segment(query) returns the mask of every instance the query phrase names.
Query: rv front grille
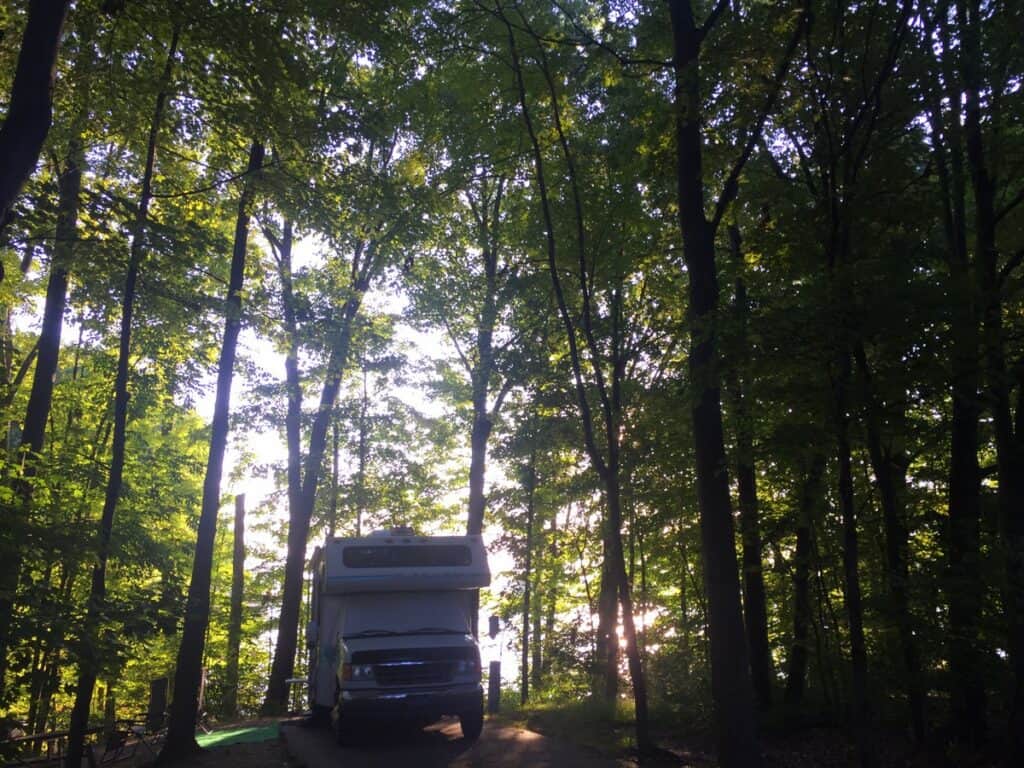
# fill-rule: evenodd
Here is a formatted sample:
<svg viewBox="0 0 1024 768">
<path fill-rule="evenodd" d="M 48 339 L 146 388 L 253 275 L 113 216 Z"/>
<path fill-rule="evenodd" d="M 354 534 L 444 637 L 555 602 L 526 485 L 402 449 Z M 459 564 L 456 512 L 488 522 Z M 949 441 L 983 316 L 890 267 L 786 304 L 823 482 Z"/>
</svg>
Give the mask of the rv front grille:
<svg viewBox="0 0 1024 768">
<path fill-rule="evenodd" d="M 374 665 L 375 678 L 378 684 L 384 686 L 407 686 L 439 684 L 449 682 L 453 675 L 453 662 L 444 660 L 430 660 L 428 661 L 394 661 L 379 663 Z"/>
</svg>

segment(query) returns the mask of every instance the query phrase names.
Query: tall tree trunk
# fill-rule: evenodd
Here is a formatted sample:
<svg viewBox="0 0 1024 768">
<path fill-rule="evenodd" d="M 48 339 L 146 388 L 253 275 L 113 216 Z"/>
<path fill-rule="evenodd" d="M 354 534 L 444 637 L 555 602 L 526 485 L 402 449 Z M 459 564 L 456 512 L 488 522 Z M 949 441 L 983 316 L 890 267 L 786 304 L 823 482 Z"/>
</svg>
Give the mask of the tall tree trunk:
<svg viewBox="0 0 1024 768">
<path fill-rule="evenodd" d="M 530 675 L 531 679 L 531 686 L 535 692 L 539 689 L 550 663 L 549 653 L 550 647 L 550 633 L 545 631 L 544 622 L 549 615 L 553 621 L 553 609 L 547 602 L 551 595 L 550 591 L 542 598 L 541 593 L 541 587 L 543 583 L 543 561 L 538 562 L 539 548 L 543 546 L 543 540 L 539 540 L 537 546 L 533 567 L 535 576 L 531 607 L 533 625 Z"/>
<path fill-rule="evenodd" d="M 542 522 L 536 522 L 534 536 L 535 541 L 533 561 L 534 585 L 532 596 L 532 618 L 533 622 L 532 643 L 531 686 L 535 691 L 539 689 L 543 678 L 549 666 L 549 649 L 554 618 L 553 612 L 554 588 L 554 580 L 550 570 L 547 566 L 547 554 L 545 550 L 548 539 L 544 534 Z M 550 628 L 545 626 L 545 622 L 549 616 L 552 624 Z"/>
<path fill-rule="evenodd" d="M 301 504 L 302 485 L 301 450 L 302 391 L 298 359 L 300 350 L 299 335 L 295 309 L 292 270 L 293 223 L 289 220 L 285 220 L 279 241 L 267 228 L 263 228 L 272 246 L 277 263 L 282 292 L 282 310 L 288 347 L 285 363 L 286 410 L 285 423 L 287 454 L 287 474 L 289 509 L 297 509 Z"/>
<path fill-rule="evenodd" d="M 209 622 L 211 572 L 224 456 L 227 445 L 230 410 L 230 395 L 237 344 L 242 322 L 242 288 L 245 266 L 251 202 L 254 196 L 255 178 L 263 163 L 264 149 L 260 141 L 254 141 L 250 149 L 246 180 L 239 201 L 225 310 L 225 326 L 218 368 L 216 395 L 209 450 L 195 553 L 185 612 L 185 618 L 174 678 L 174 697 L 171 703 L 167 737 L 159 758 L 161 764 L 179 759 L 198 750 L 195 738 L 206 630 Z"/>
<path fill-rule="evenodd" d="M 863 400 L 868 413 L 866 419 L 869 457 L 881 501 L 884 526 L 887 582 L 889 591 L 889 612 L 892 623 L 897 627 L 906 678 L 909 712 L 915 740 L 922 744 L 926 733 L 925 702 L 918 651 L 909 607 L 907 554 L 908 538 L 905 503 L 907 459 L 902 452 L 882 447 L 880 406 L 873 388 L 871 372 L 863 345 L 858 342 L 854 349 L 855 360 L 859 369 Z"/>
<path fill-rule="evenodd" d="M 136 213 L 123 297 L 118 359 L 115 381 L 112 457 L 98 533 L 97 560 L 93 569 L 76 691 L 69 732 L 66 762 L 67 768 L 79 768 L 94 687 L 101 663 L 98 632 L 105 605 L 106 589 L 106 571 L 115 514 L 121 491 L 127 438 L 128 392 L 131 339 L 137 279 L 144 254 L 149 205 L 151 200 L 158 134 L 164 111 L 179 38 L 179 29 L 175 26 L 162 74 L 149 132 L 139 203 Z"/>
<path fill-rule="evenodd" d="M 33 172 L 52 121 L 52 93 L 61 34 L 70 0 L 30 0 L 27 23 L 24 31 L 6 116 L 0 131 L 0 229 L 1 236 L 9 217 L 10 210 L 23 185 Z M 0 281 L 4 278 L 0 267 Z"/>
<path fill-rule="evenodd" d="M 742 363 L 737 362 L 729 373 L 731 394 L 736 414 L 736 464 L 742 550 L 743 576 L 743 606 L 753 685 L 758 707 L 763 710 L 769 709 L 772 701 L 772 682 L 773 676 L 771 650 L 768 638 L 766 597 L 764 579 L 751 417 L 748 404 L 744 378 L 738 369 Z M 746 360 L 750 353 L 746 330 L 749 313 L 749 305 L 743 273 L 743 258 L 741 238 L 738 227 L 734 224 L 728 227 L 730 249 L 737 273 L 735 282 L 734 314 L 738 329 L 736 361 Z"/>
<path fill-rule="evenodd" d="M 536 473 L 534 464 L 535 451 L 531 456 L 526 478 L 527 510 L 523 583 L 524 587 L 522 610 L 521 678 L 521 689 L 520 694 L 521 704 L 525 705 L 529 696 L 530 674 L 530 637 L 531 605 L 531 590 L 534 577 L 533 570 L 533 555 L 534 541 Z M 534 644 L 539 643 L 539 638 L 534 636 Z"/>
<path fill-rule="evenodd" d="M 950 722 L 952 731 L 958 739 L 973 744 L 982 743 L 986 732 L 985 695 L 980 672 L 979 628 L 983 591 L 979 571 L 980 562 L 981 474 L 978 459 L 979 435 L 979 337 L 970 268 L 963 248 L 963 256 L 951 255 L 950 274 L 952 329 L 950 351 L 952 366 L 952 388 L 951 451 L 949 483 L 949 516 L 946 534 L 948 561 L 949 640 Z"/>
<path fill-rule="evenodd" d="M 288 678 L 292 677 L 297 646 L 298 627 L 306 548 L 320 474 L 326 450 L 327 436 L 343 374 L 348 362 L 353 324 L 371 280 L 382 266 L 379 251 L 380 240 L 359 242 L 353 256 L 349 297 L 340 310 L 337 328 L 333 337 L 318 409 L 313 421 L 303 475 L 302 493 L 296 506 L 290 506 L 285 576 L 277 637 L 266 694 L 262 708 L 264 714 L 284 713 L 288 704 Z"/>
<path fill-rule="evenodd" d="M 851 720 L 861 765 L 867 768 L 877 762 L 870 731 L 870 713 L 866 646 L 863 623 L 863 612 L 859 574 L 857 518 L 855 505 L 849 427 L 847 394 L 851 374 L 849 353 L 844 347 L 838 358 L 835 387 L 835 433 L 838 470 L 838 492 L 843 531 L 842 546 L 845 604 L 849 626 L 852 675 Z"/>
<path fill-rule="evenodd" d="M 242 617 L 246 550 L 245 545 L 245 494 L 240 494 L 235 496 L 235 505 L 233 551 L 226 666 L 225 673 L 225 693 L 223 705 L 224 713 L 229 719 L 238 718 L 239 658 L 242 633 Z"/>
<path fill-rule="evenodd" d="M 642 754 L 654 749 L 649 731 L 648 698 L 634 617 L 635 613 L 631 585 L 627 577 L 621 535 L 622 518 L 621 509 L 621 490 L 619 485 L 618 460 L 614 455 L 606 484 L 606 489 L 611 550 L 608 554 L 611 561 L 611 569 L 618 582 L 618 595 L 621 608 L 623 632 L 628 667 L 633 690 L 637 751 Z"/>
<path fill-rule="evenodd" d="M 69 143 L 67 164 L 58 178 L 59 193 L 56 238 L 49 274 L 40 335 L 36 348 L 36 365 L 21 437 L 18 457 L 22 466 L 22 474 L 13 481 L 15 493 L 13 505 L 5 504 L 4 516 L 11 518 L 3 534 L 6 553 L 0 564 L 0 692 L 2 694 L 14 600 L 22 563 L 22 556 L 17 531 L 28 515 L 32 493 L 32 480 L 36 474 L 45 439 L 58 367 L 61 335 L 71 263 L 74 257 L 83 154 L 81 135 L 75 135 Z"/>
<path fill-rule="evenodd" d="M 77 107 L 71 124 L 65 166 L 59 169 L 57 221 L 40 336 L 34 348 L 36 364 L 19 447 L 19 459 L 23 464 L 23 473 L 14 481 L 15 501 L 13 508 L 5 504 L 4 513 L 13 515 L 5 532 L 4 550 L 0 570 L 0 695 L 3 691 L 12 607 L 22 561 L 17 531 L 31 504 L 32 482 L 45 439 L 58 367 L 62 327 L 66 305 L 70 270 L 74 261 L 78 232 L 77 225 L 84 159 L 83 133 L 89 118 L 89 89 L 93 59 L 83 51 L 74 63 L 74 79 L 79 83 L 75 95 Z M 87 18 L 79 33 L 86 44 L 93 36 L 94 23 Z M 24 376 L 28 365 L 23 365 L 17 376 Z M 13 397 L 18 386 L 12 386 L 8 396 Z M 0 148 L 0 168 L 4 151 Z M 5 211 L 0 208 L 0 220 Z"/>
<path fill-rule="evenodd" d="M 338 499 L 340 479 L 340 429 L 337 419 L 332 424 L 332 464 L 331 487 L 330 517 L 328 523 L 328 538 L 332 539 L 336 536 L 338 511 Z M 362 515 L 357 502 L 356 517 L 356 537 L 361 536 L 361 523 Z"/>
<path fill-rule="evenodd" d="M 1009 720 L 1011 745 L 1008 752 L 1019 754 L 1024 750 L 1024 438 L 1015 425 L 1011 404 L 1011 379 L 1005 359 L 1005 336 L 1003 327 L 1002 278 L 999 265 L 996 201 L 998 168 L 990 168 L 986 154 L 982 95 L 993 87 L 985 78 L 981 26 L 984 12 L 980 0 L 956 0 L 958 38 L 962 48 L 959 63 L 964 90 L 964 145 L 974 201 L 975 256 L 981 301 L 982 347 L 984 351 L 987 401 L 993 418 L 997 460 L 997 499 L 1007 561 L 1007 579 L 1005 603 L 1013 677 Z M 984 731 L 973 735 L 973 740 L 980 740 Z"/>
<path fill-rule="evenodd" d="M 800 496 L 794 562 L 793 638 L 787 661 L 787 675 L 785 695 L 785 707 L 789 718 L 796 718 L 803 703 L 806 682 L 809 653 L 809 638 L 808 633 L 812 619 L 810 597 L 811 543 L 811 522 L 815 509 L 820 505 L 823 491 L 822 482 L 825 464 L 824 456 L 819 454 L 814 457 L 805 477 Z"/>
<path fill-rule="evenodd" d="M 614 702 L 618 694 L 619 680 L 619 645 L 617 631 L 619 612 L 617 589 L 617 576 L 614 570 L 609 552 L 610 544 L 607 540 L 606 526 L 602 531 L 604 542 L 598 594 L 598 621 L 594 677 L 595 694 L 603 697 L 605 701 Z"/>
<path fill-rule="evenodd" d="M 721 412 L 717 338 L 713 327 L 719 296 L 714 247 L 715 230 L 704 216 L 705 195 L 702 165 L 701 104 L 699 60 L 703 31 L 697 27 L 689 0 L 671 0 L 670 7 L 674 47 L 677 174 L 679 217 L 689 284 L 689 318 L 691 330 L 689 373 L 694 391 L 692 412 L 705 584 L 709 605 L 712 687 L 721 764 L 726 768 L 761 766 L 762 759 L 756 735 L 753 705 L 753 694 L 741 608 L 740 592 Z"/>
<path fill-rule="evenodd" d="M 544 50 L 525 18 L 520 16 L 525 28 L 534 35 L 541 68 L 551 99 L 553 123 L 567 167 L 575 214 L 578 280 L 581 297 L 582 336 L 588 350 L 595 390 L 600 400 L 600 422 L 604 429 L 605 450 L 599 449 L 595 435 L 595 419 L 587 395 L 576 325 L 569 312 L 558 264 L 558 251 L 542 150 L 527 99 L 525 81 L 513 23 L 503 15 L 519 100 L 532 149 L 534 170 L 544 223 L 548 269 L 569 348 L 569 356 L 587 453 L 605 493 L 606 514 L 602 530 L 604 557 L 602 568 L 602 591 L 613 588 L 621 606 L 623 627 L 634 699 L 636 744 L 639 753 L 649 752 L 653 746 L 649 730 L 646 685 L 635 632 L 631 586 L 626 577 L 622 540 L 620 452 L 622 406 L 622 386 L 626 365 L 623 355 L 622 302 L 621 290 L 613 292 L 610 384 L 602 367 L 604 359 L 592 329 L 591 277 L 588 273 L 582 200 L 576 175 L 574 159 L 562 124 L 555 84 Z M 610 637 L 614 635 L 606 616 L 609 606 L 603 604 L 601 608 L 606 644 L 604 651 L 610 657 Z M 617 686 L 618 670 L 606 667 L 606 687 Z"/>
<path fill-rule="evenodd" d="M 480 184 L 480 197 L 477 204 L 470 203 L 478 226 L 477 239 L 480 250 L 485 282 L 482 306 L 476 325 L 475 360 L 471 363 L 466 361 L 472 387 L 473 418 L 470 439 L 469 493 L 467 517 L 467 535 L 482 535 L 486 505 L 485 485 L 488 442 L 493 426 L 493 420 L 501 408 L 507 389 L 503 388 L 492 405 L 489 401 L 495 364 L 493 339 L 497 318 L 497 283 L 499 239 L 498 232 L 504 188 L 504 179 L 499 178 L 495 188 L 490 191 L 485 178 Z M 474 590 L 471 604 L 471 626 L 475 636 L 478 630 L 479 590 Z"/>
<path fill-rule="evenodd" d="M 950 323 L 950 353 L 952 406 L 950 463 L 948 489 L 948 520 L 944 534 L 948 565 L 946 588 L 949 611 L 949 653 L 950 731 L 957 740 L 980 744 L 986 732 L 986 699 L 981 680 L 978 636 L 983 590 L 980 580 L 981 473 L 978 460 L 979 434 L 979 312 L 975 296 L 975 281 L 967 248 L 966 183 L 963 165 L 963 129 L 960 109 L 943 110 L 943 103 L 961 104 L 963 96 L 957 79 L 948 0 L 944 0 L 930 13 L 922 14 L 928 38 L 940 40 L 942 47 L 931 47 L 935 57 L 926 83 L 933 153 L 942 196 L 942 211 L 948 251 Z"/>
</svg>

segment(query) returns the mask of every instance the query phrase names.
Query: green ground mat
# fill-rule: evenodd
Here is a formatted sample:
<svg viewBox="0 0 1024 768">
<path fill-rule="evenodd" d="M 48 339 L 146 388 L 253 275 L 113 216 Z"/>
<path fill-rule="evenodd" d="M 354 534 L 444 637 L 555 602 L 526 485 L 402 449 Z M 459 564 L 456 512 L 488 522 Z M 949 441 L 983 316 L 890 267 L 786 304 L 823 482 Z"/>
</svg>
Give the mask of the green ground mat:
<svg viewBox="0 0 1024 768">
<path fill-rule="evenodd" d="M 220 747 L 238 743 L 259 742 L 275 739 L 279 737 L 279 727 L 277 723 L 236 727 L 221 730 L 215 730 L 208 734 L 198 734 L 196 739 L 200 746 L 205 748 Z"/>
</svg>

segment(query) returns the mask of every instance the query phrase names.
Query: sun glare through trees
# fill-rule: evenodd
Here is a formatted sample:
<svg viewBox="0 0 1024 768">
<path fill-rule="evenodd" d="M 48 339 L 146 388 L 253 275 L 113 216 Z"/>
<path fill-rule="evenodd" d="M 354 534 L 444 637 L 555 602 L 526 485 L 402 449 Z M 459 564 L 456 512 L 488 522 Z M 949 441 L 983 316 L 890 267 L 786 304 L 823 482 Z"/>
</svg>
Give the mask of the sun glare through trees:
<svg viewBox="0 0 1024 768">
<path fill-rule="evenodd" d="M 676 765 L 1012 765 L 1024 751 L 1024 87 L 1021 0 L 780 1 L 728 0 L 254 0 L 9 0 L 0 3 L 0 751 L 3 764 L 133 760 L 199 765 L 227 725 L 271 734 L 290 717 L 308 717 L 312 741 L 333 730 L 328 763 L 359 764 L 348 743 L 361 716 L 390 735 L 404 719 L 442 765 L 468 753 L 497 768 L 520 754 L 501 739 L 529 740 L 549 764 L 621 759 Z M 286 748 L 273 741 L 244 754 L 280 766 Z M 416 730 L 439 715 L 459 716 L 462 732 L 445 725 Z"/>
</svg>

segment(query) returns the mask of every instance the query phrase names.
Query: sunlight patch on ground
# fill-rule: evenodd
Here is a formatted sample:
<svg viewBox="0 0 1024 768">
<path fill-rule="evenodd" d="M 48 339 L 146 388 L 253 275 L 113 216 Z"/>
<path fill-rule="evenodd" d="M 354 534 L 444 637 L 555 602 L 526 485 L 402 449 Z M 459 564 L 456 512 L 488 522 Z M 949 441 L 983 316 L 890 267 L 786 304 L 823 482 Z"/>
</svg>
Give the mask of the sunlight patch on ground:
<svg viewBox="0 0 1024 768">
<path fill-rule="evenodd" d="M 198 734 L 196 739 L 201 747 L 207 748 L 228 746 L 232 744 L 261 742 L 279 738 L 279 727 L 277 722 L 265 725 L 254 725 L 213 731 L 207 734 Z"/>
</svg>

